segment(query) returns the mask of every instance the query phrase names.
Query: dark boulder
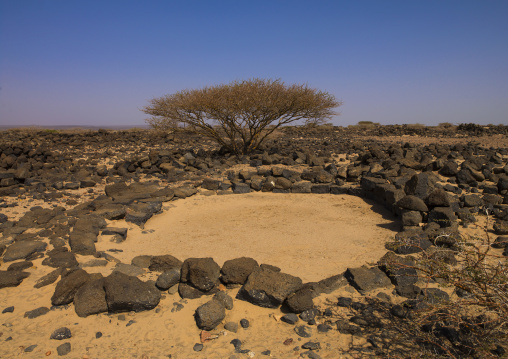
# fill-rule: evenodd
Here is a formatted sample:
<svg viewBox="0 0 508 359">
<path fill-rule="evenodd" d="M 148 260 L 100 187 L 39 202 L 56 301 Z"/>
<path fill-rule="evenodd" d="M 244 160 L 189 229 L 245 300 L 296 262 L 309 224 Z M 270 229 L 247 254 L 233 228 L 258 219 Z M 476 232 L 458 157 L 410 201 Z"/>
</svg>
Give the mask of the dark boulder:
<svg viewBox="0 0 508 359">
<path fill-rule="evenodd" d="M 70 235 L 69 244 L 71 248 L 71 251 L 77 254 L 84 255 L 93 255 L 96 251 L 95 243 L 97 240 L 97 236 L 94 232 L 77 231 L 73 231 Z"/>
<path fill-rule="evenodd" d="M 368 268 L 364 267 L 357 268 L 348 268 L 344 275 L 351 285 L 357 289 L 361 294 L 380 288 L 386 288 L 391 286 L 392 284 L 390 280 L 384 272 L 383 272 L 377 267 Z"/>
<path fill-rule="evenodd" d="M 301 181 L 293 184 L 293 185 L 291 188 L 291 192 L 294 193 L 311 193 L 311 189 L 313 185 L 312 182 L 306 181 Z"/>
<path fill-rule="evenodd" d="M 56 306 L 68 304 L 72 302 L 75 294 L 79 288 L 80 288 L 90 279 L 90 275 L 86 271 L 82 269 L 78 269 L 63 277 L 57 284 L 53 295 L 51 299 L 51 303 Z"/>
<path fill-rule="evenodd" d="M 418 174 L 413 175 L 409 181 L 405 185 L 404 189 L 407 195 L 413 195 L 425 201 L 430 194 L 431 194 L 435 187 L 438 179 L 433 173 L 423 172 Z"/>
<path fill-rule="evenodd" d="M 47 253 L 48 257 L 43 260 L 42 264 L 48 266 L 55 268 L 73 268 L 78 267 L 79 264 L 76 259 L 74 253 L 69 252 L 66 247 L 57 247 Z"/>
<path fill-rule="evenodd" d="M 161 274 L 160 274 L 156 281 L 156 286 L 161 290 L 167 290 L 173 286 L 179 283 L 181 275 L 180 269 L 178 268 L 174 268 Z"/>
<path fill-rule="evenodd" d="M 198 328 L 209 331 L 215 329 L 221 322 L 225 317 L 225 308 L 222 303 L 216 300 L 210 300 L 210 301 L 198 307 L 195 312 L 195 318 Z"/>
<path fill-rule="evenodd" d="M 108 311 L 108 308 L 106 300 L 106 294 L 104 288 L 104 281 L 103 277 L 98 279 L 89 281 L 76 291 L 74 298 L 74 307 L 77 315 L 81 317 L 86 317 L 93 314 L 103 313 Z"/>
<path fill-rule="evenodd" d="M 0 290 L 1 288 L 10 287 L 15 287 L 19 285 L 23 280 L 23 279 L 27 278 L 30 274 L 26 272 L 12 271 L 0 271 Z"/>
<path fill-rule="evenodd" d="M 164 272 L 170 270 L 174 268 L 179 269 L 181 268 L 183 263 L 178 259 L 170 255 L 161 255 L 157 256 L 151 256 L 150 263 L 148 267 L 150 271 Z"/>
<path fill-rule="evenodd" d="M 262 307 L 273 308 L 279 307 L 286 298 L 291 294 L 295 292 L 302 287 L 302 279 L 283 273 L 262 269 L 257 271 L 252 272 L 247 281 L 242 287 L 238 293 L 237 298 L 248 301 L 254 304 Z"/>
<path fill-rule="evenodd" d="M 449 207 L 451 203 L 448 195 L 444 189 L 440 188 L 436 188 L 429 196 L 427 199 L 427 205 L 432 208 L 433 207 Z"/>
<path fill-rule="evenodd" d="M 449 207 L 436 207 L 430 211 L 428 217 L 428 222 L 434 222 L 440 225 L 441 228 L 448 227 L 452 226 L 453 223 L 457 221 L 457 217 L 455 215 L 454 211 Z"/>
<path fill-rule="evenodd" d="M 292 294 L 286 299 L 285 303 L 289 310 L 293 313 L 301 313 L 305 311 L 313 308 L 314 306 L 313 300 L 314 294 L 312 290 L 305 287 Z"/>
<path fill-rule="evenodd" d="M 136 277 L 126 275 L 119 272 L 114 272 L 104 279 L 104 287 L 106 295 L 106 300 L 109 312 L 118 313 L 116 312 L 134 311 L 138 312 L 155 308 L 158 304 L 161 298 L 160 292 L 155 286 L 153 282 L 144 282 Z"/>
<path fill-rule="evenodd" d="M 387 245 L 387 249 L 393 250 L 396 254 L 411 254 L 420 252 L 425 250 L 429 248 L 432 244 L 428 238 L 428 234 L 420 231 L 403 231 L 405 232 L 400 232 L 395 235 L 396 242 L 393 244 Z"/>
<path fill-rule="evenodd" d="M 466 195 L 463 195 L 461 199 L 464 205 L 464 207 L 479 207 L 483 205 L 483 202 L 480 196 L 475 194 L 470 194 Z"/>
<path fill-rule="evenodd" d="M 181 271 L 181 282 L 186 283 L 202 291 L 209 291 L 214 288 L 218 281 L 220 276 L 220 266 L 211 258 L 189 258 L 184 261 Z"/>
<path fill-rule="evenodd" d="M 508 235 L 508 221 L 502 220 L 496 220 L 493 225 L 493 229 L 495 234 L 500 235 Z"/>
<path fill-rule="evenodd" d="M 428 208 L 424 201 L 420 198 L 416 196 L 412 195 L 406 195 L 406 196 L 399 200 L 396 204 L 399 208 L 405 209 L 413 211 L 419 211 L 424 212 L 428 211 Z"/>
<path fill-rule="evenodd" d="M 233 191 L 233 193 L 238 194 L 242 194 L 249 193 L 251 189 L 249 184 L 245 183 L 234 182 L 232 185 Z"/>
<path fill-rule="evenodd" d="M 255 270 L 259 269 L 259 265 L 258 262 L 251 258 L 245 257 L 225 261 L 221 269 L 222 277 L 222 282 L 226 284 L 244 284 L 250 274 Z"/>
</svg>

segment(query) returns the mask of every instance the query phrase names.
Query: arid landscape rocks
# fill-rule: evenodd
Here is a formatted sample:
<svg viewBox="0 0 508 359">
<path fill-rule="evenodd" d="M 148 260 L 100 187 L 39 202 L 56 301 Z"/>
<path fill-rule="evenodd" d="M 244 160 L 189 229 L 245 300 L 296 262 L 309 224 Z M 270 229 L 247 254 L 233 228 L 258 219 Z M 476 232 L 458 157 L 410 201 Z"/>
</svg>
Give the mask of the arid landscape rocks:
<svg viewBox="0 0 508 359">
<path fill-rule="evenodd" d="M 394 318 L 406 319 L 414 308 L 436 300 L 449 300 L 449 294 L 439 289 L 418 286 L 418 273 L 411 266 L 415 253 L 434 248 L 444 262 L 454 263 L 459 228 L 466 228 L 487 215 L 492 222 L 493 247 L 502 256 L 508 258 L 508 126 L 462 128 L 455 131 L 425 127 L 389 126 L 367 129 L 322 126 L 308 129 L 293 127 L 281 129 L 259 152 L 240 157 L 225 153 L 211 143 L 184 132 L 165 135 L 147 131 L 60 131 L 12 130 L 0 132 L 0 256 L 0 296 L 4 288 L 19 286 L 31 273 L 25 270 L 42 257 L 42 265 L 52 268 L 51 272 L 37 279 L 36 289 L 51 285 L 55 289 L 50 303 L 42 303 L 26 316 L 35 317 L 61 306 L 72 305 L 79 318 L 106 313 L 137 312 L 156 309 L 162 296 L 168 293 L 191 300 L 205 296 L 210 299 L 195 310 L 195 323 L 201 330 L 212 331 L 225 321 L 232 333 L 239 325 L 227 321 L 237 299 L 265 308 L 283 308 L 282 321 L 293 324 L 299 337 L 306 338 L 317 332 L 333 330 L 357 336 L 368 335 L 370 330 L 385 325 L 372 313 L 376 305 L 386 306 Z M 121 263 L 115 256 L 115 248 L 130 238 L 128 229 L 114 224 L 122 219 L 143 228 L 149 219 L 161 212 L 167 203 L 196 195 L 234 195 L 259 191 L 276 193 L 343 194 L 359 196 L 382 205 L 398 216 L 400 231 L 395 237 L 405 245 L 386 244 L 387 252 L 375 265 L 361 265 L 317 282 L 308 283 L 268 263 L 258 263 L 256 258 L 232 258 L 220 266 L 211 258 L 174 258 L 170 252 L 148 257 L 142 253 L 129 263 Z M 348 284 L 363 295 L 382 288 L 391 290 L 390 295 L 378 295 L 376 303 L 339 300 L 337 307 L 350 308 L 355 314 L 350 321 L 316 326 L 315 318 L 329 315 L 314 308 L 314 299 L 324 293 L 330 293 Z M 371 354 L 380 353 L 389 338 L 373 337 L 367 351 Z M 319 343 L 304 343 L 302 357 L 319 358 Z M 114 262 L 115 270 L 107 276 L 86 269 Z M 108 236 L 112 251 L 97 251 L 96 242 Z M 142 281 L 137 277 L 146 270 L 157 274 L 156 280 Z M 248 353 L 241 343 L 233 342 L 232 353 Z M 403 304 L 393 304 L 392 297 L 404 298 Z M 234 298 L 228 293 L 231 288 L 240 289 Z M 62 354 L 72 349 L 62 346 Z M 456 292 L 461 297 L 468 293 Z"/>
</svg>

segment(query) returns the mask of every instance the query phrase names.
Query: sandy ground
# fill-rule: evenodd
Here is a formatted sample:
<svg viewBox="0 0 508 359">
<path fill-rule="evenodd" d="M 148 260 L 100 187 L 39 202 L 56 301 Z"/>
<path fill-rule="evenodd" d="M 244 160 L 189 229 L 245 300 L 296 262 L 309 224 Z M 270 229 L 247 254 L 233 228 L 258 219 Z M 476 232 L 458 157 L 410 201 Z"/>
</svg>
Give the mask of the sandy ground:
<svg viewBox="0 0 508 359">
<path fill-rule="evenodd" d="M 386 251 L 383 244 L 393 236 L 400 226 L 390 212 L 378 205 L 355 196 L 257 193 L 241 195 L 215 196 L 200 195 L 172 202 L 164 212 L 148 221 L 143 230 L 126 222 L 121 223 L 129 228 L 127 240 L 115 247 L 124 251 L 114 255 L 127 264 L 137 254 L 170 254 L 182 260 L 192 257 L 212 257 L 221 266 L 226 260 L 244 256 L 251 257 L 262 263 L 278 266 L 284 272 L 298 276 L 305 281 L 317 281 L 342 272 L 348 267 L 378 260 Z M 97 249 L 110 249 L 112 244 L 102 240 Z"/>
<path fill-rule="evenodd" d="M 267 263 L 281 267 L 284 272 L 301 277 L 305 281 L 316 281 L 342 272 L 349 266 L 357 267 L 378 260 L 385 252 L 384 243 L 393 237 L 399 226 L 390 213 L 371 202 L 353 196 L 254 193 L 243 195 L 211 196 L 199 195 L 183 200 L 166 203 L 165 211 L 149 220 L 143 229 L 121 221 L 114 222 L 110 225 L 130 228 L 127 240 L 119 244 L 110 242 L 104 237 L 99 238 L 96 249 L 103 250 L 114 248 L 124 251 L 112 254 L 126 264 L 135 256 L 143 254 L 170 254 L 180 259 L 211 256 L 221 265 L 226 260 L 242 256 L 254 257 L 259 263 Z M 196 353 L 192 348 L 199 340 L 200 332 L 193 319 L 194 310 L 209 299 L 183 300 L 176 294 L 165 294 L 156 310 L 138 313 L 124 313 L 125 321 L 120 314 L 102 314 L 80 319 L 75 313 L 72 304 L 65 308 L 55 309 L 40 317 L 33 319 L 24 318 L 24 312 L 43 306 L 50 307 L 55 284 L 38 289 L 32 288 L 36 280 L 51 269 L 34 260 L 35 267 L 27 270 L 32 273 L 19 287 L 0 290 L 0 310 L 13 305 L 15 312 L 0 314 L 0 358 L 18 357 L 29 358 L 57 357 L 56 348 L 64 342 L 70 342 L 73 350 L 65 357 L 76 358 L 227 358 L 235 351 L 230 341 L 237 338 L 243 341 L 243 349 L 250 349 L 255 357 L 263 357 L 261 351 L 269 349 L 275 358 L 299 357 L 293 348 L 310 340 L 322 342 L 323 349 L 318 353 L 324 358 L 348 357 L 342 353 L 352 342 L 364 340 L 341 334 L 335 330 L 318 334 L 315 327 L 313 337 L 300 342 L 291 325 L 278 321 L 282 312 L 278 309 L 264 309 L 236 299 L 233 310 L 229 311 L 223 323 L 247 318 L 251 327 L 234 333 L 225 331 L 222 324 L 211 333 L 218 338 L 206 343 L 203 351 Z M 348 286 L 316 300 L 318 306 L 335 301 L 338 296 L 353 296 L 358 294 Z M 52 331 L 64 326 L 71 330 L 72 338 L 62 341 L 50 340 Z M 113 269 L 115 264 L 111 263 L 104 267 L 85 267 L 89 273 L 100 272 L 107 276 Z M 94 258 L 78 256 L 81 264 Z M 140 276 L 144 280 L 155 277 L 153 273 Z M 31 345 L 37 345 L 31 353 L 23 351 Z M 291 345 L 282 344 L 288 338 L 294 339 Z M 175 303 L 183 304 L 183 309 L 176 311 Z M 237 290 L 227 290 L 231 296 L 235 296 Z M 96 339 L 96 332 L 101 332 L 103 337 Z M 245 354 L 236 354 L 238 358 L 249 357 Z"/>
</svg>

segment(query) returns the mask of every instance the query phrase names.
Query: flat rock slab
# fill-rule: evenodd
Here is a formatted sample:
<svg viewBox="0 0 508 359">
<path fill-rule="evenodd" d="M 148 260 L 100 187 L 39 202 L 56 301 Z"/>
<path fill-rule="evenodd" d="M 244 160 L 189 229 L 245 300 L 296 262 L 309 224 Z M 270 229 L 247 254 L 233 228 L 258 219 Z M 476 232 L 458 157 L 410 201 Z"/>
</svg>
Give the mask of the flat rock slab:
<svg viewBox="0 0 508 359">
<path fill-rule="evenodd" d="M 377 267 L 368 268 L 364 267 L 359 268 L 348 268 L 344 275 L 351 285 L 357 289 L 360 293 L 364 294 L 375 289 L 389 287 L 393 285 L 387 275 Z"/>
<path fill-rule="evenodd" d="M 29 273 L 16 271 L 0 271 L 0 290 L 1 288 L 10 287 L 15 287 L 19 285 L 23 280 L 24 279 L 30 275 Z"/>
<path fill-rule="evenodd" d="M 160 291 L 155 287 L 154 283 L 142 281 L 136 277 L 126 275 L 120 272 L 114 272 L 104 279 L 104 286 L 108 308 L 109 312 L 118 313 L 116 312 L 134 311 L 138 312 L 155 308 L 158 304 L 161 298 Z"/>
<path fill-rule="evenodd" d="M 242 287 L 238 293 L 237 298 L 245 300 L 261 307 L 274 308 L 278 308 L 288 296 L 301 288 L 303 283 L 301 279 L 288 274 L 261 269 L 256 271 L 255 271 L 248 277 L 247 281 Z"/>
<path fill-rule="evenodd" d="M 104 279 L 102 278 L 96 280 L 92 280 L 86 283 L 80 288 L 79 288 L 74 297 L 74 307 L 77 315 L 81 317 L 86 317 L 93 314 L 103 313 L 108 311 L 108 306 L 106 300 L 106 294 L 104 288 Z"/>
<path fill-rule="evenodd" d="M 45 242 L 33 240 L 25 240 L 23 241 L 19 241 L 15 242 L 8 247 L 7 248 L 4 254 L 3 261 L 6 262 L 12 261 L 20 259 L 24 259 L 28 257 L 32 254 L 38 252 L 42 252 L 46 249 L 47 245 Z"/>
<path fill-rule="evenodd" d="M 72 302 L 74 298 L 74 296 L 78 289 L 82 286 L 90 279 L 90 275 L 82 269 L 77 270 L 72 272 L 66 276 L 61 279 L 57 284 L 53 295 L 51 299 L 52 305 L 56 305 L 55 306 L 68 304 Z"/>
<path fill-rule="evenodd" d="M 127 275 L 136 277 L 146 273 L 147 272 L 143 269 L 137 266 L 123 263 L 118 263 L 114 269 L 113 272 L 120 272 Z"/>
</svg>

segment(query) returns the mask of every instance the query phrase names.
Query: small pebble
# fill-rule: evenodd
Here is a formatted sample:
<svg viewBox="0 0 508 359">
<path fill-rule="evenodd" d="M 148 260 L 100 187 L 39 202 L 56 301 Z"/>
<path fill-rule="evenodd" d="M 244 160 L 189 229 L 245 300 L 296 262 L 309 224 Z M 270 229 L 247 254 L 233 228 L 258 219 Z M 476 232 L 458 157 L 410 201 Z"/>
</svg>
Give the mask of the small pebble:
<svg viewBox="0 0 508 359">
<path fill-rule="evenodd" d="M 261 354 L 266 356 L 270 356 L 271 355 L 271 351 L 269 350 L 264 350 L 266 351 L 262 351 Z"/>
<path fill-rule="evenodd" d="M 95 334 L 96 339 L 98 339 L 102 337 L 103 336 L 102 332 L 98 331 L 100 332 L 96 332 L 96 336 Z"/>
<path fill-rule="evenodd" d="M 35 344 L 33 345 L 31 345 L 24 349 L 24 352 L 31 352 L 38 346 Z"/>
<path fill-rule="evenodd" d="M 130 326 L 135 323 L 137 322 L 134 320 L 130 320 L 126 325 L 126 327 Z"/>
<path fill-rule="evenodd" d="M 117 319 L 121 321 L 125 321 L 126 319 L 125 315 L 123 314 L 119 315 L 118 315 Z"/>
<path fill-rule="evenodd" d="M 304 349 L 315 350 L 321 349 L 321 344 L 318 342 L 307 342 L 302 345 L 303 350 Z"/>
<path fill-rule="evenodd" d="M 246 319 L 241 319 L 240 322 L 241 327 L 245 329 L 249 328 L 250 324 L 248 320 Z"/>
<path fill-rule="evenodd" d="M 12 313 L 14 310 L 14 306 L 11 306 L 6 308 L 2 311 L 2 315 L 4 313 Z"/>
<path fill-rule="evenodd" d="M 199 352 L 202 351 L 202 350 L 204 346 L 204 345 L 200 343 L 196 343 L 193 347 L 193 349 L 195 352 Z"/>
</svg>

